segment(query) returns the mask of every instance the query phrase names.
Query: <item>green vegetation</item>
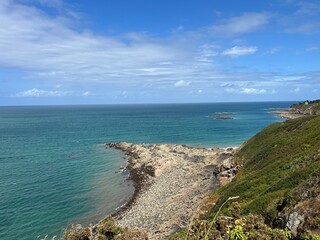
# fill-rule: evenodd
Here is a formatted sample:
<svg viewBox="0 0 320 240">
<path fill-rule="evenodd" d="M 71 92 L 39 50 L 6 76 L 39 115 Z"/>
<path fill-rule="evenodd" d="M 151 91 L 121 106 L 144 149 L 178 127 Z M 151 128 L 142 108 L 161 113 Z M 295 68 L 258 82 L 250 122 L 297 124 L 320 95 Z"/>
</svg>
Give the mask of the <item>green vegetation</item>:
<svg viewBox="0 0 320 240">
<path fill-rule="evenodd" d="M 192 224 L 190 228 L 171 237 L 171 239 L 188 239 L 195 240 L 202 239 L 206 240 L 213 239 L 245 240 L 264 239 L 283 239 L 320 240 L 320 116 L 309 116 L 271 125 L 259 133 L 244 144 L 236 156 L 236 163 L 243 166 L 232 182 L 222 187 L 209 198 L 216 203 L 209 215 Z"/>
<path fill-rule="evenodd" d="M 236 195 L 241 197 L 238 200 L 241 207 L 241 215 L 254 214 L 262 215 L 269 226 L 281 228 L 288 226 L 287 221 L 289 215 L 295 213 L 303 218 L 302 223 L 296 227 L 297 234 L 303 236 L 304 231 L 308 230 L 310 234 L 313 232 L 319 233 L 320 219 L 320 126 L 320 116 L 309 116 L 280 123 L 276 123 L 268 127 L 248 141 L 236 155 L 236 159 L 237 163 L 243 165 L 236 177 L 231 183 L 221 188 L 215 194 L 215 199 L 218 199 L 217 203 L 213 209 L 210 217 L 213 218 L 218 210 L 227 199 Z M 227 207 L 222 209 L 222 215 L 230 216 L 231 213 Z M 240 227 L 236 230 L 240 231 Z"/>
<path fill-rule="evenodd" d="M 231 216 L 233 217 L 222 216 L 218 217 L 213 223 L 213 227 L 209 228 L 208 226 L 212 224 L 207 220 L 200 220 L 193 224 L 193 225 L 188 231 L 180 232 L 168 239 L 172 240 L 201 240 L 199 239 L 208 240 L 222 240 L 226 239 L 233 240 L 256 240 L 260 239 L 269 240 L 288 240 L 292 238 L 291 232 L 287 230 L 277 229 L 273 229 L 264 223 L 264 219 L 262 216 L 250 214 L 246 216 Z M 313 240 L 316 238 L 309 238 Z"/>
<path fill-rule="evenodd" d="M 143 231 L 139 229 L 132 229 L 122 228 L 115 225 L 113 219 L 109 216 L 101 221 L 96 225 L 92 227 L 88 227 L 84 228 L 80 227 L 74 227 L 65 231 L 63 239 L 66 240 L 89 240 L 93 239 L 98 240 L 141 240 L 148 239 L 147 234 Z"/>
</svg>

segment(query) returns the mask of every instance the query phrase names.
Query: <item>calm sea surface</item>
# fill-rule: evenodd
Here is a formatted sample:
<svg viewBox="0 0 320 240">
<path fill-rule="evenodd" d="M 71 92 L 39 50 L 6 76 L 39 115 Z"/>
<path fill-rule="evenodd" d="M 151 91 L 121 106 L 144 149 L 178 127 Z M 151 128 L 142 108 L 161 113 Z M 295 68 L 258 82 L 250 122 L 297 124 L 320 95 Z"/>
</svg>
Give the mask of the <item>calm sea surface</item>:
<svg viewBox="0 0 320 240">
<path fill-rule="evenodd" d="M 126 176 L 118 172 L 120 166 L 125 164 L 126 160 L 120 151 L 105 149 L 103 143 L 108 142 L 125 141 L 135 143 L 173 143 L 209 147 L 218 146 L 223 147 L 240 145 L 243 141 L 249 138 L 271 123 L 282 120 L 269 113 L 270 108 L 281 108 L 290 106 L 293 102 L 271 102 L 267 103 L 232 103 L 198 104 L 144 105 L 108 105 L 86 106 L 47 106 L 25 107 L 0 107 L 0 240 L 27 239 L 35 239 L 39 237 L 59 235 L 68 224 L 75 223 L 87 224 L 95 221 L 110 213 L 129 199 L 133 192 L 132 185 L 126 180 Z M 232 112 L 232 120 L 217 120 L 207 117 L 216 112 Z"/>
</svg>

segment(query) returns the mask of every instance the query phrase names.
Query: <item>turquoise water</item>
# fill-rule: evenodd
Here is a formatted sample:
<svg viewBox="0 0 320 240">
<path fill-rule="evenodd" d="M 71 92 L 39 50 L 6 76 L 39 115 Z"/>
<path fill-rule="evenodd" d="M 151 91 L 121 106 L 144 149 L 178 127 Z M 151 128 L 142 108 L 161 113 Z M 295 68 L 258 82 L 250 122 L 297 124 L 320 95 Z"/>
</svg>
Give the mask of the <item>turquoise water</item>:
<svg viewBox="0 0 320 240">
<path fill-rule="evenodd" d="M 125 164 L 126 160 L 120 152 L 104 148 L 103 143 L 108 142 L 126 141 L 136 143 L 174 143 L 208 147 L 219 146 L 223 147 L 239 145 L 269 124 L 281 120 L 274 115 L 268 113 L 270 108 L 281 108 L 290 106 L 292 102 L 271 102 L 267 103 L 233 103 L 199 104 L 145 105 L 113 105 L 77 106 L 0 107 L 0 239 L 4 240 L 19 239 L 35 239 L 39 236 L 52 235 L 59 235 L 64 227 L 75 222 L 84 224 L 94 222 L 113 211 L 128 200 L 134 191 L 124 174 L 116 173 L 121 165 Z M 216 112 L 233 112 L 233 120 L 221 121 L 207 117 Z"/>
</svg>

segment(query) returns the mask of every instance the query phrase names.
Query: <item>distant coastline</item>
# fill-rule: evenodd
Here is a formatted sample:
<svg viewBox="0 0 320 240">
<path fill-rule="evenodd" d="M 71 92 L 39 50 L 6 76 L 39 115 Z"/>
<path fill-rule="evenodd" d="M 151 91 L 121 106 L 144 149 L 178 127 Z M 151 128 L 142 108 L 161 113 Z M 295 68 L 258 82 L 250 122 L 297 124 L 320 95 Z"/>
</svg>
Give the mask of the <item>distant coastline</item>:
<svg viewBox="0 0 320 240">
<path fill-rule="evenodd" d="M 294 119 L 299 118 L 305 116 L 315 115 L 319 115 L 320 113 L 320 101 L 318 100 L 314 101 L 304 101 L 297 104 L 294 104 L 292 105 L 288 108 L 276 110 L 275 110 L 270 113 L 273 113 L 277 115 L 282 118 L 289 119 Z"/>
</svg>

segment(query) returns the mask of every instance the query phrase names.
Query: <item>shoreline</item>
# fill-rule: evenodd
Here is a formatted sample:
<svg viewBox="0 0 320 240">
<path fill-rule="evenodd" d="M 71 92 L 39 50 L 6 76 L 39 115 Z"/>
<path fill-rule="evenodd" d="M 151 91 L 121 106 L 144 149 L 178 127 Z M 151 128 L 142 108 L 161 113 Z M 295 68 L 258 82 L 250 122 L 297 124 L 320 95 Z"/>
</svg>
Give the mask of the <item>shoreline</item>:
<svg viewBox="0 0 320 240">
<path fill-rule="evenodd" d="M 132 150 L 129 148 L 124 148 L 123 145 L 119 145 L 122 143 L 118 142 L 120 143 L 106 143 L 105 146 L 107 148 L 112 148 L 123 152 L 128 159 L 127 164 L 128 165 L 124 168 L 129 172 L 129 176 L 126 180 L 126 181 L 131 180 L 133 184 L 134 189 L 134 193 L 133 194 L 128 201 L 117 208 L 116 208 L 114 213 L 110 214 L 112 217 L 116 217 L 120 215 L 131 207 L 134 203 L 140 192 L 142 191 L 144 179 L 143 175 L 141 173 L 142 169 L 133 169 L 130 167 L 132 163 L 133 158 L 134 158 Z"/>
<path fill-rule="evenodd" d="M 231 181 L 239 168 L 233 164 L 233 156 L 236 151 L 234 148 L 197 148 L 184 145 L 164 144 L 153 144 L 152 145 L 121 143 L 109 143 L 105 144 L 106 147 L 120 150 L 129 157 L 127 169 L 130 173 L 129 180 L 133 180 L 133 185 L 135 189 L 133 196 L 126 204 L 118 209 L 112 216 L 115 220 L 116 224 L 122 227 L 145 229 L 150 239 L 159 239 L 166 237 L 179 230 L 187 226 L 194 218 L 204 213 L 199 210 L 209 197 L 208 194 L 223 185 Z"/>
<path fill-rule="evenodd" d="M 287 120 L 294 119 L 305 116 L 307 115 L 305 114 L 295 112 L 290 108 L 285 109 L 277 110 L 270 112 L 278 116 L 279 117 Z"/>
</svg>

